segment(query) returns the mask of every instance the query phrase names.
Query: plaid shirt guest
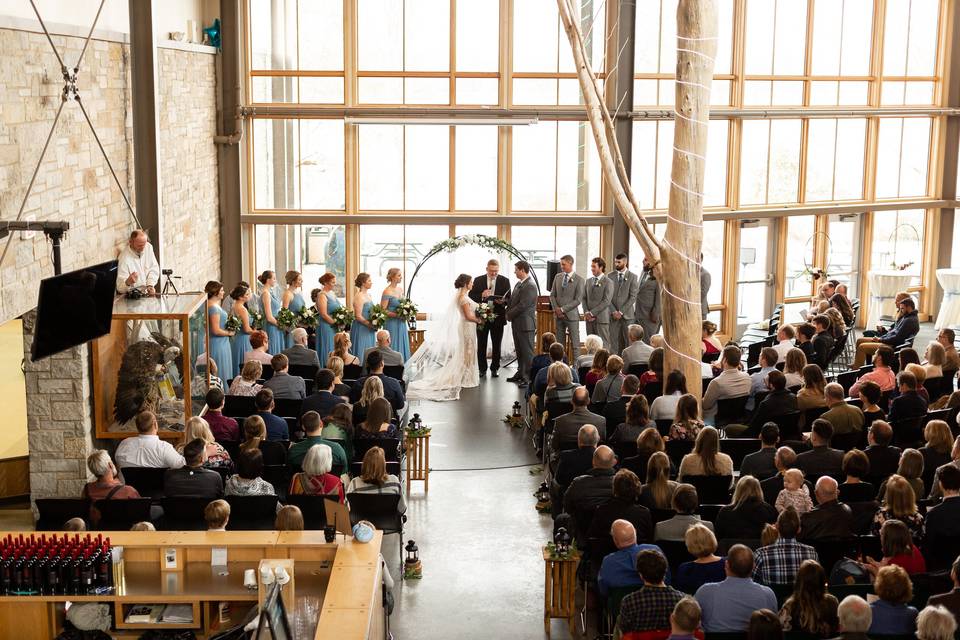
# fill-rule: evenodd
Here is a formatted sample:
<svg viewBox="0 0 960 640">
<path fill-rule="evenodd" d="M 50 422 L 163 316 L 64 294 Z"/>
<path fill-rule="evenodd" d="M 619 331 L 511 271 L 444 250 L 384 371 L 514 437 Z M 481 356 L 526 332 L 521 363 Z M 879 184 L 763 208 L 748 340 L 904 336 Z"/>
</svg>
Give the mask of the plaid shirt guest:
<svg viewBox="0 0 960 640">
<path fill-rule="evenodd" d="M 818 561 L 817 551 L 811 546 L 797 542 L 795 538 L 781 538 L 772 544 L 761 548 L 756 553 L 753 579 L 762 584 L 793 585 L 801 563 L 808 559 Z"/>
<path fill-rule="evenodd" d="M 630 594 L 623 599 L 618 620 L 618 625 L 622 633 L 670 629 L 670 616 L 676 604 L 684 597 L 683 593 L 669 586 L 655 586 L 646 584 L 637 591 Z"/>
</svg>

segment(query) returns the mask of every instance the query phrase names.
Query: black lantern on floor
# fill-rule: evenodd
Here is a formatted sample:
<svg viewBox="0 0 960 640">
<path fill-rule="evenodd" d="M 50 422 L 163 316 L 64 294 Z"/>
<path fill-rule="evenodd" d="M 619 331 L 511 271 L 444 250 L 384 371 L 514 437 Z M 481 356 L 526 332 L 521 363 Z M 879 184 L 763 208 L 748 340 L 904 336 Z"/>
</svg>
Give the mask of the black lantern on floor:
<svg viewBox="0 0 960 640">
<path fill-rule="evenodd" d="M 550 501 L 550 493 L 548 484 L 546 482 L 542 482 L 540 486 L 534 495 L 537 499 L 538 503 L 545 503 Z"/>
<path fill-rule="evenodd" d="M 419 556 L 419 550 L 414 540 L 410 539 L 407 543 L 405 549 L 406 553 L 406 557 L 404 561 L 404 579 L 418 579 L 422 577 L 422 568 Z"/>
<path fill-rule="evenodd" d="M 522 417 L 521 410 L 521 404 L 519 401 L 515 401 L 512 406 L 512 418 L 518 419 Z"/>
</svg>

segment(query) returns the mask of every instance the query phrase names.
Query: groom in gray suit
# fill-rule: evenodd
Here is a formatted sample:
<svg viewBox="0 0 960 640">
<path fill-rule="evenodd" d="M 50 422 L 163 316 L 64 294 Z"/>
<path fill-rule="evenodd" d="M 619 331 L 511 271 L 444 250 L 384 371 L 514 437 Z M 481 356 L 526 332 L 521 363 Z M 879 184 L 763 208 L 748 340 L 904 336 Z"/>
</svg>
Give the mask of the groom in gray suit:
<svg viewBox="0 0 960 640">
<path fill-rule="evenodd" d="M 620 354 L 629 344 L 628 333 L 628 326 L 634 322 L 639 282 L 637 275 L 628 269 L 629 263 L 626 254 L 621 253 L 616 256 L 614 264 L 615 272 L 609 276 L 615 282 L 611 307 L 610 337 L 611 347 L 610 353 Z"/>
<path fill-rule="evenodd" d="M 522 260 L 515 263 L 515 272 L 518 282 L 510 295 L 505 312 L 506 318 L 510 322 L 518 359 L 518 369 L 516 375 L 508 379 L 508 381 L 518 382 L 521 387 L 527 386 L 533 355 L 536 330 L 536 309 L 538 288 L 530 274 L 531 268 L 528 262 Z"/>
<path fill-rule="evenodd" d="M 604 348 L 609 349 L 610 345 L 609 325 L 610 319 L 611 302 L 614 288 L 613 283 L 605 274 L 606 263 L 601 257 L 595 257 L 591 262 L 591 271 L 593 276 L 585 284 L 585 288 L 583 302 L 587 333 L 597 335 L 602 339 Z"/>
<path fill-rule="evenodd" d="M 557 342 L 565 346 L 565 339 L 568 331 L 570 335 L 574 362 L 579 357 L 580 349 L 579 325 L 580 319 L 579 307 L 582 301 L 584 292 L 584 279 L 573 271 L 574 259 L 571 255 L 564 255 L 560 260 L 561 272 L 556 275 L 550 289 L 550 302 L 556 317 L 556 334 Z"/>
</svg>

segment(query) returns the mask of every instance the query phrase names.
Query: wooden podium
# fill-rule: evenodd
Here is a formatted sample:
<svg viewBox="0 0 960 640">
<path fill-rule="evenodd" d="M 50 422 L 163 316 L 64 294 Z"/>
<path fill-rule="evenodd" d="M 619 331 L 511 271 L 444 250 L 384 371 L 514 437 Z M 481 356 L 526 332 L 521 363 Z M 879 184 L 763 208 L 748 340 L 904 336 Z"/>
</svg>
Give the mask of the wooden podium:
<svg viewBox="0 0 960 640">
<path fill-rule="evenodd" d="M 552 333 L 556 334 L 556 317 L 554 313 L 549 300 L 549 296 L 540 296 L 538 299 L 536 313 L 537 320 L 535 352 L 539 354 L 540 348 L 541 338 L 544 333 Z M 564 347 L 565 347 L 566 357 L 568 363 L 573 363 L 573 351 L 569 333 L 567 334 Z"/>
</svg>

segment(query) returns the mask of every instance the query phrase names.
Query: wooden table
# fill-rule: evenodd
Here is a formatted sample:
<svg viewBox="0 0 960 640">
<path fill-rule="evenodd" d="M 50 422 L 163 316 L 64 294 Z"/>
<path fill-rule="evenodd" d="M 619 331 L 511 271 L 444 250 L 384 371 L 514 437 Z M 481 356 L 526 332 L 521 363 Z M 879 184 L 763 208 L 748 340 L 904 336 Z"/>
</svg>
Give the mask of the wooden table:
<svg viewBox="0 0 960 640">
<path fill-rule="evenodd" d="M 566 618 L 571 634 L 575 633 L 576 624 L 575 620 L 576 608 L 575 602 L 576 586 L 576 572 L 580 556 L 575 552 L 571 552 L 568 559 L 555 559 L 551 557 L 551 551 L 545 546 L 542 550 L 545 568 L 544 623 L 545 633 L 550 636 L 551 618 Z"/>
</svg>

